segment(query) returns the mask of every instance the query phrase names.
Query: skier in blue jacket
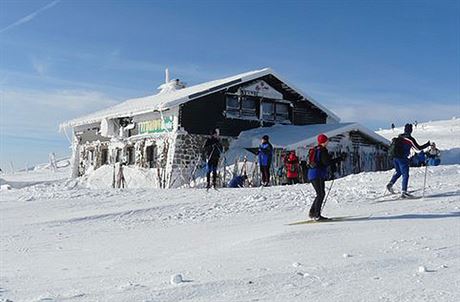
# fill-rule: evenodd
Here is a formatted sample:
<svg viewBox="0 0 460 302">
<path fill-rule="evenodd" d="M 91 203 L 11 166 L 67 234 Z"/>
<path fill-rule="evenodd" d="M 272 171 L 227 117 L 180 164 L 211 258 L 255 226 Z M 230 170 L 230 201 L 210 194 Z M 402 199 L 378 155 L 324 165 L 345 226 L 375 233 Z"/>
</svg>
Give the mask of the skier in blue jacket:
<svg viewBox="0 0 460 302">
<path fill-rule="evenodd" d="M 262 138 L 262 142 L 259 146 L 258 153 L 258 157 L 260 169 L 262 176 L 262 185 L 264 186 L 268 186 L 270 181 L 270 168 L 272 159 L 273 151 L 273 146 L 270 144 L 268 135 L 264 135 Z"/>
<path fill-rule="evenodd" d="M 430 146 L 430 141 L 420 146 L 416 141 L 411 135 L 413 128 L 412 124 L 406 124 L 404 129 L 404 133 L 399 135 L 399 141 L 396 147 L 397 149 L 396 155 L 393 159 L 393 163 L 395 168 L 395 172 L 390 181 L 386 186 L 387 190 L 394 194 L 396 194 L 392 187 L 397 180 L 402 176 L 402 189 L 401 198 L 413 198 L 413 195 L 407 192 L 409 176 L 409 157 L 411 149 L 413 148 L 420 151 Z"/>
</svg>

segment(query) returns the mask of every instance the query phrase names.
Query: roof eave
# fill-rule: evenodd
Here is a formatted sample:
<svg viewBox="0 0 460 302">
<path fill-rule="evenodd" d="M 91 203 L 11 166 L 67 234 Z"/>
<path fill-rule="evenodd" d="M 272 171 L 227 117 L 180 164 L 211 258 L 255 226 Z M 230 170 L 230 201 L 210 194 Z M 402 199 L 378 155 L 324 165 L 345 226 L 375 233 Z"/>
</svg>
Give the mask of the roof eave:
<svg viewBox="0 0 460 302">
<path fill-rule="evenodd" d="M 351 131 L 359 131 L 378 142 L 388 147 L 390 143 L 387 139 L 372 131 L 371 131 L 362 125 L 358 123 L 352 123 L 339 128 L 324 132 L 325 136 L 331 137 L 335 136 L 344 132 Z M 293 148 L 311 145 L 316 143 L 316 136 L 312 136 L 300 142 L 289 145 L 289 147 L 295 147 Z"/>
</svg>

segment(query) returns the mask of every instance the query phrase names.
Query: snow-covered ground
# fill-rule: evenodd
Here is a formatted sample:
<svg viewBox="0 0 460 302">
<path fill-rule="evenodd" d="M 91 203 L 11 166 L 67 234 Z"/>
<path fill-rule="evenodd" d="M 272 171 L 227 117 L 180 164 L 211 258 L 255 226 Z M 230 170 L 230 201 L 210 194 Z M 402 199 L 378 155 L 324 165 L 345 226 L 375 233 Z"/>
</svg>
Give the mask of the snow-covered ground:
<svg viewBox="0 0 460 302">
<path fill-rule="evenodd" d="M 0 192 L 1 238 L 0 301 L 275 301 L 460 301 L 460 165 L 445 165 L 427 168 L 427 187 L 424 199 L 410 200 L 374 199 L 381 197 L 392 172 L 361 173 L 336 180 L 323 213 L 328 216 L 357 215 L 349 221 L 288 226 L 288 223 L 303 220 L 315 194 L 310 184 L 263 188 L 224 189 L 207 192 L 202 189 L 130 189 L 120 190 L 87 188 L 64 178 L 66 168 L 58 169 L 58 174 L 45 169 L 2 176 L 4 183 L 22 184 Z M 413 168 L 411 172 L 410 187 L 416 195 L 421 195 L 426 168 Z M 441 138 L 429 138 L 440 143 Z M 460 148 L 454 144 L 450 148 Z"/>
</svg>

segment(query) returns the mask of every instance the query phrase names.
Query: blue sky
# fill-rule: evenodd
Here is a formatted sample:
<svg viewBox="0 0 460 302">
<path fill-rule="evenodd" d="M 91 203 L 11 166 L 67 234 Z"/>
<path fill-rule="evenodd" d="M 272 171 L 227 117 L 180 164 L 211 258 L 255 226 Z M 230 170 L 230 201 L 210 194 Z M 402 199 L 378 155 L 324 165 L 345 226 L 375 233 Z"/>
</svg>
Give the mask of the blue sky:
<svg viewBox="0 0 460 302">
<path fill-rule="evenodd" d="M 59 158 L 70 153 L 65 135 L 57 130 L 60 122 L 109 106 L 128 98 L 153 94 L 164 79 L 164 68 L 169 67 L 173 77 L 177 77 L 191 85 L 225 76 L 269 66 L 340 116 L 343 121 L 357 121 L 373 129 L 416 120 L 421 121 L 451 118 L 460 114 L 460 1 L 206 1 L 39 1 L 4 1 L 0 1 L 0 168 L 8 170 L 10 161 L 18 168 L 48 160 L 48 152 L 56 152 Z"/>
</svg>

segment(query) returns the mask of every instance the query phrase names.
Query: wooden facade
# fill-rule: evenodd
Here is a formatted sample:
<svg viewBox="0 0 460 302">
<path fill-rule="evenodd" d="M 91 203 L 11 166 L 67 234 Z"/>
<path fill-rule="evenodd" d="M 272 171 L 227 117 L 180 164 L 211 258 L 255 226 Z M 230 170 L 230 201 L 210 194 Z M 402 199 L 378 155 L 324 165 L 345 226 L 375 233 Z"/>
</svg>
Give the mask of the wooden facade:
<svg viewBox="0 0 460 302">
<path fill-rule="evenodd" d="M 267 75 L 249 82 L 243 83 L 208 94 L 185 103 L 180 106 L 179 121 L 180 126 L 190 134 L 208 134 L 211 129 L 219 128 L 221 135 L 233 137 L 239 136 L 239 132 L 259 127 L 269 127 L 277 123 L 297 125 L 319 124 L 323 124 L 327 122 L 327 114 L 315 106 L 301 95 L 290 88 L 278 79 L 272 75 Z M 272 99 L 255 95 L 244 95 L 237 93 L 240 88 L 259 81 L 263 81 L 275 89 L 282 94 L 282 99 Z M 273 119 L 266 118 L 263 111 L 265 106 L 269 108 L 273 106 Z M 240 108 L 234 107 L 229 107 L 229 102 L 238 102 Z M 245 108 L 245 102 L 254 107 Z M 281 115 L 282 119 L 278 119 Z"/>
</svg>

